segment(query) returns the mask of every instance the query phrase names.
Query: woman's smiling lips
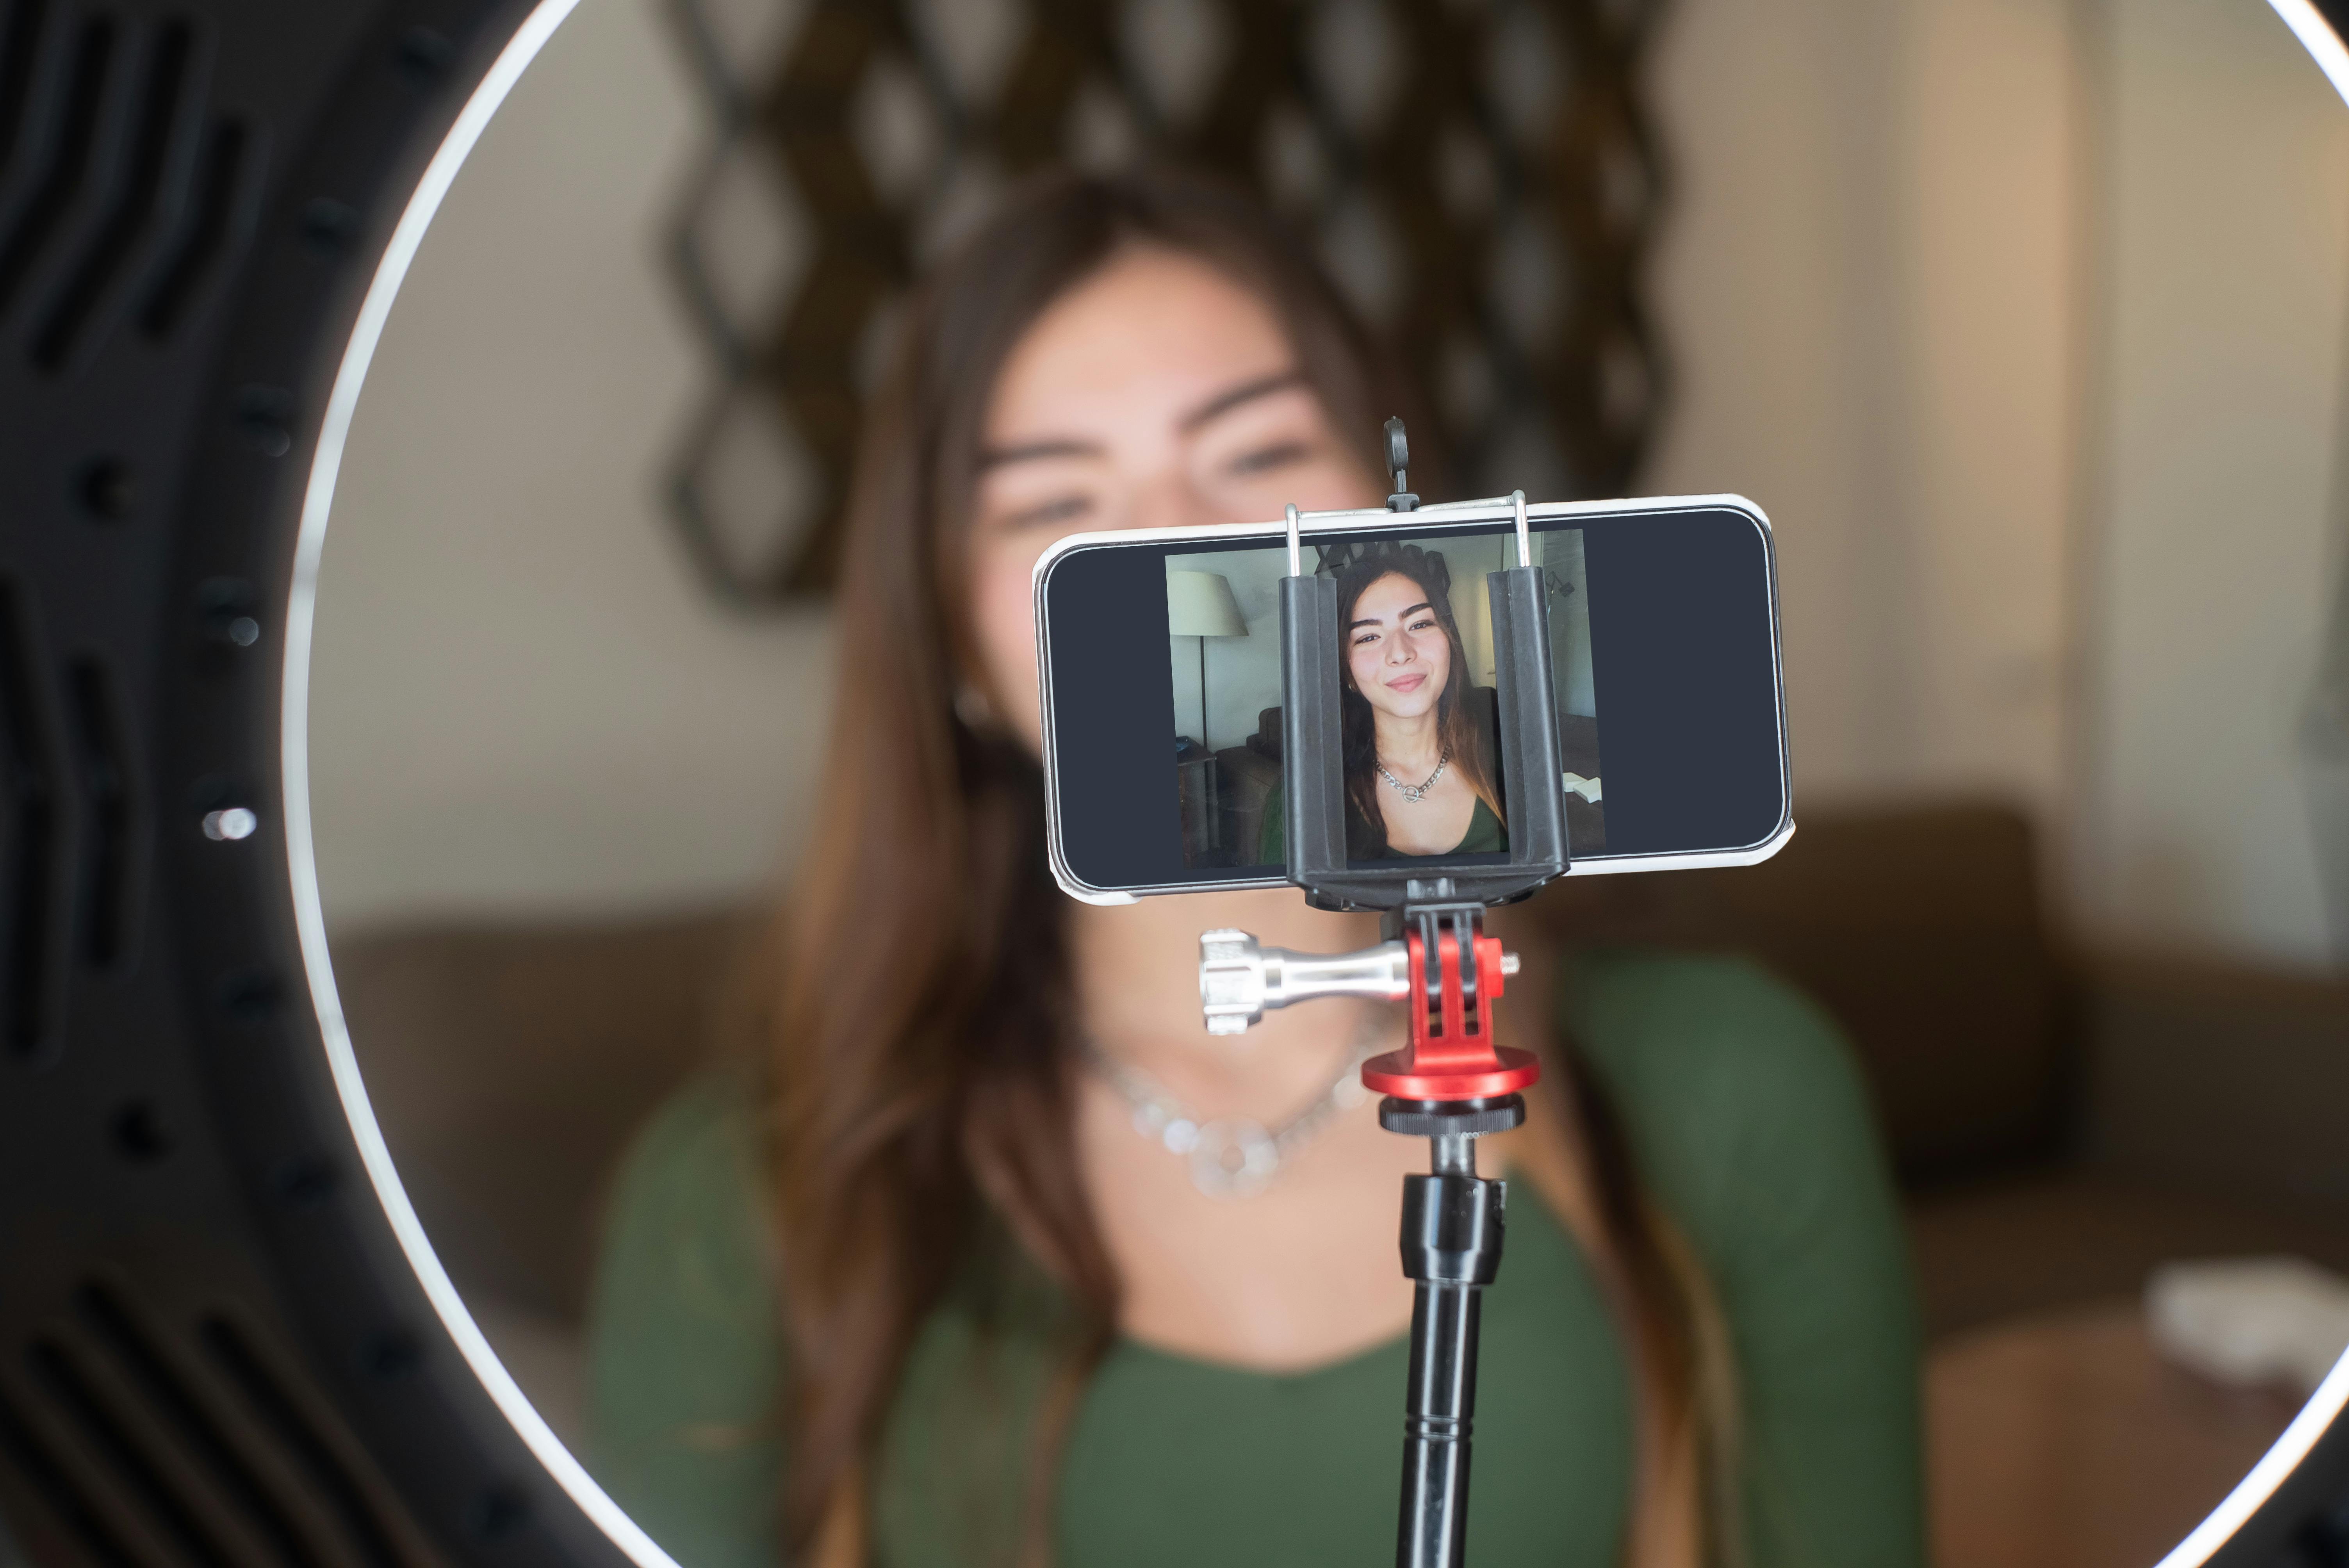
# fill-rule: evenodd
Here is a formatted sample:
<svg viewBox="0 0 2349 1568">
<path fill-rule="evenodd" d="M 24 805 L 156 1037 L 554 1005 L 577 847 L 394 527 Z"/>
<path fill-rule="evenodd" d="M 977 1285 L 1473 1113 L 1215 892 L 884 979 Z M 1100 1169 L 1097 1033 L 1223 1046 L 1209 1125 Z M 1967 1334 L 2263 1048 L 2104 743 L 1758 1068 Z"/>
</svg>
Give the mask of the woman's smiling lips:
<svg viewBox="0 0 2349 1568">
<path fill-rule="evenodd" d="M 1384 683 L 1390 690 L 1406 694 L 1413 692 L 1424 685 L 1427 677 L 1423 673 L 1413 673 Z"/>
</svg>

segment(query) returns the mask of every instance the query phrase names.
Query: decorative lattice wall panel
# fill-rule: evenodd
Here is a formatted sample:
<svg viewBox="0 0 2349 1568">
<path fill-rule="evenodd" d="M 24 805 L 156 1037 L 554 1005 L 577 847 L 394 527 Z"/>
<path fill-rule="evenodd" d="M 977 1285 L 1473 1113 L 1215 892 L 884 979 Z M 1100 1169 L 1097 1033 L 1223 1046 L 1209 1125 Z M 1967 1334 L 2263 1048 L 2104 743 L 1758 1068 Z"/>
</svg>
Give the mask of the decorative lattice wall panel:
<svg viewBox="0 0 2349 1568">
<path fill-rule="evenodd" d="M 709 150 L 678 207 L 672 239 L 676 275 L 712 351 L 709 387 L 675 455 L 672 515 L 717 589 L 747 604 L 823 592 L 830 581 L 864 394 L 886 347 L 895 302 L 922 264 L 969 227 L 1009 181 L 1054 161 L 1105 168 L 1142 154 L 1172 155 L 1247 184 L 1294 221 L 1423 386 L 1464 489 L 1581 497 L 1630 491 L 1668 399 L 1669 364 L 1641 301 L 1642 271 L 1665 194 L 1664 164 L 1638 94 L 1654 0 L 667 0 L 713 116 Z"/>
</svg>

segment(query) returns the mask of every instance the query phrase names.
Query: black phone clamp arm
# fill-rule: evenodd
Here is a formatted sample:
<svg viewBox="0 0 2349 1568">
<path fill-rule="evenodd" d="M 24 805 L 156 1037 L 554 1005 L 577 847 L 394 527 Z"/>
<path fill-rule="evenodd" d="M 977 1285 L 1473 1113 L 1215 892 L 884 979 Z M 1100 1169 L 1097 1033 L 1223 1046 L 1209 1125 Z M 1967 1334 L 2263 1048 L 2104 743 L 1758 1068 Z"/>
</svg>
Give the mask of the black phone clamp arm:
<svg viewBox="0 0 2349 1568">
<path fill-rule="evenodd" d="M 1357 953 L 1319 956 L 1262 947 L 1244 931 L 1212 931 L 1201 936 L 1201 1003 L 1211 1033 L 1240 1033 L 1269 1009 L 1330 995 L 1405 1002 L 1408 1045 L 1364 1063 L 1362 1083 L 1380 1095 L 1382 1128 L 1431 1140 L 1431 1172 L 1405 1178 L 1401 1246 L 1404 1273 L 1415 1283 L 1397 1559 L 1399 1568 L 1459 1568 L 1464 1560 L 1481 1292 L 1496 1278 L 1502 1253 L 1506 1184 L 1477 1177 L 1474 1140 L 1521 1125 L 1540 1064 L 1532 1053 L 1498 1045 L 1491 1009 L 1518 962 L 1483 930 L 1485 909 L 1525 897 L 1568 869 L 1567 846 L 1545 586 L 1532 558 L 1522 491 L 1516 499 L 1518 566 L 1489 573 L 1507 860 L 1443 871 L 1401 860 L 1350 861 L 1347 846 L 1341 724 L 1343 641 L 1335 579 L 1304 573 L 1297 509 L 1288 509 L 1290 573 L 1281 583 L 1287 875 L 1318 908 L 1381 910 L 1382 943 Z M 1404 490 L 1407 452 L 1401 421 L 1389 420 L 1385 436 L 1395 511 L 1414 510 L 1418 499 Z"/>
</svg>

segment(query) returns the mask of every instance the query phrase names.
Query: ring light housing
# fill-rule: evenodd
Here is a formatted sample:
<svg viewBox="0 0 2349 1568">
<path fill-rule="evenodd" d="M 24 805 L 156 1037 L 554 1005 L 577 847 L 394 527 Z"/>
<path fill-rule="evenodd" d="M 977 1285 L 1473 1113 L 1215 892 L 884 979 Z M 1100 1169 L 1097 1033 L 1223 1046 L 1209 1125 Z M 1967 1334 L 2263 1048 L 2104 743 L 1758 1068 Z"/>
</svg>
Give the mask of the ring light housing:
<svg viewBox="0 0 2349 1568">
<path fill-rule="evenodd" d="M 310 862 L 303 780 L 309 589 L 344 435 L 385 315 L 423 230 L 484 124 L 574 0 L 396 0 L 381 3 L 17 0 L 0 15 L 0 1516 L 36 1563 L 668 1564 L 545 1429 L 471 1324 L 400 1191 L 340 1027 Z"/>
</svg>

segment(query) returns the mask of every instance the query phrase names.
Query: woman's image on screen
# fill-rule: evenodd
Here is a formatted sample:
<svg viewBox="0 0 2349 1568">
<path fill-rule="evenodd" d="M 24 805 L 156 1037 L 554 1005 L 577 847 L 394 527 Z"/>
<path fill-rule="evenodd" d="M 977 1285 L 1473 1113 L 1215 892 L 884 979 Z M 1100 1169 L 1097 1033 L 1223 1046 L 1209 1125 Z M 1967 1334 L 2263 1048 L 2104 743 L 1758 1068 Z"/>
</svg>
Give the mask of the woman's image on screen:
<svg viewBox="0 0 2349 1568">
<path fill-rule="evenodd" d="M 1506 816 L 1498 792 L 1495 690 L 1475 679 L 1451 603 L 1452 575 L 1443 552 L 1410 542 L 1382 542 L 1337 547 L 1325 553 L 1319 570 L 1336 577 L 1344 660 L 1340 678 L 1347 842 L 1351 860 L 1506 852 Z M 1278 805 L 1268 811 L 1260 860 L 1286 858 Z"/>
<path fill-rule="evenodd" d="M 1339 600 L 1345 828 L 1349 859 L 1462 858 L 1506 853 L 1508 812 L 1501 788 L 1494 647 L 1486 575 L 1516 562 L 1514 540 L 1495 534 L 1350 542 L 1310 548 L 1317 573 L 1335 580 Z M 1288 569 L 1284 548 L 1169 556 L 1168 586 L 1176 719 L 1176 801 L 1190 865 L 1280 865 L 1286 861 L 1278 583 Z M 1605 845 L 1580 531 L 1558 530 L 1536 535 L 1534 560 L 1550 582 L 1551 637 L 1570 831 L 1576 853 L 1598 853 Z"/>
</svg>

